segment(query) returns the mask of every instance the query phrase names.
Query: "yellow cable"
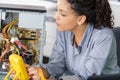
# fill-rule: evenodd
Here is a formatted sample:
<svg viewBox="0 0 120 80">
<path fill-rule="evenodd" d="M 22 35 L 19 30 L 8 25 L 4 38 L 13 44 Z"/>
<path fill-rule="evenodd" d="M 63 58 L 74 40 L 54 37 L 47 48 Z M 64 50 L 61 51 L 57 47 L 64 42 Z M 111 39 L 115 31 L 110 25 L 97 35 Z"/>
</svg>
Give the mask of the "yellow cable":
<svg viewBox="0 0 120 80">
<path fill-rule="evenodd" d="M 9 26 L 7 30 L 7 35 L 10 35 L 8 34 L 10 30 L 13 26 L 14 25 L 18 22 L 19 19 L 17 17 L 16 19 L 9 23 L 8 26 Z"/>
<path fill-rule="evenodd" d="M 18 75 L 20 74 L 16 74 L 13 78 L 12 80 L 16 80 Z"/>
<path fill-rule="evenodd" d="M 19 56 L 20 54 L 20 52 L 18 48 L 13 44 L 12 44 L 14 48 L 15 48 L 18 53 Z"/>
<path fill-rule="evenodd" d="M 9 80 L 7 79 L 11 73 L 14 69 L 12 67 L 6 76 L 5 76 L 4 80 Z"/>
</svg>

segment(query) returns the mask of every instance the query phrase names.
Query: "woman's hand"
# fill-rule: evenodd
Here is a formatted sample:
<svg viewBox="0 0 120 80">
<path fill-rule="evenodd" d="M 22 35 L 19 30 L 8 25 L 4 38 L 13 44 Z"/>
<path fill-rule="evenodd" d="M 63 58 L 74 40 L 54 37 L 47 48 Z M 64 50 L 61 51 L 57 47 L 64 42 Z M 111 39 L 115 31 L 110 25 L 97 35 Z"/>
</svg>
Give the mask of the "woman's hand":
<svg viewBox="0 0 120 80">
<path fill-rule="evenodd" d="M 32 79 L 33 80 L 40 80 L 39 71 L 38 70 L 39 68 L 32 66 L 28 66 L 27 68 L 28 74 Z"/>
</svg>

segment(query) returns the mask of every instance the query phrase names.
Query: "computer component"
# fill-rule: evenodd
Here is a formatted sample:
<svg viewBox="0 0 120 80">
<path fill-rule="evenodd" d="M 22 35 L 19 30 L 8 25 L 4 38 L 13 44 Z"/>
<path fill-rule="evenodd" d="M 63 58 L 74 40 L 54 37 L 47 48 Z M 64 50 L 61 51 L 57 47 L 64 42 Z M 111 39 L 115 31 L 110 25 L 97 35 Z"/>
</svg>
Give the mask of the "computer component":
<svg viewBox="0 0 120 80">
<path fill-rule="evenodd" d="M 17 55 L 21 56 L 25 63 L 31 65 L 35 65 L 43 62 L 43 50 L 45 43 L 46 30 L 45 29 L 45 21 L 46 11 L 45 7 L 41 6 L 33 6 L 28 5 L 10 4 L 0 3 L 0 46 L 0 57 L 3 54 L 6 49 L 7 48 L 8 48 L 4 55 L 0 58 L 1 60 L 0 67 L 2 67 L 4 62 L 9 63 L 6 65 L 10 65 L 9 62 L 9 56 L 14 53 L 19 54 Z M 7 72 L 7 68 L 0 68 L 0 75 L 2 74 L 6 74 Z M 10 44 L 9 46 L 8 43 L 8 42 L 9 40 Z M 5 33 L 5 34 L 2 33 L 6 32 Z M 7 40 L 5 39 L 8 39 L 8 41 Z"/>
</svg>

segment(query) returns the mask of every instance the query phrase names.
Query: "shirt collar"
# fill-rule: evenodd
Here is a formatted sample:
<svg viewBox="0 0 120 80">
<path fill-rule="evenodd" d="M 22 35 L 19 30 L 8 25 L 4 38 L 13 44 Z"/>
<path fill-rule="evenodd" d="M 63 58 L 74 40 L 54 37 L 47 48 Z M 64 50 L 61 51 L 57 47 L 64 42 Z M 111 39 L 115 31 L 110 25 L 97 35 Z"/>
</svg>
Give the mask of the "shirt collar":
<svg viewBox="0 0 120 80">
<path fill-rule="evenodd" d="M 88 46 L 89 42 L 92 35 L 93 29 L 93 24 L 89 23 L 88 23 L 87 27 L 84 33 L 81 43 L 78 45 L 82 47 L 83 46 L 89 47 Z"/>
<path fill-rule="evenodd" d="M 87 26 L 86 30 L 85 31 L 81 42 L 78 46 L 78 49 L 81 49 L 77 51 L 79 51 L 79 53 L 81 53 L 83 47 L 87 47 L 86 48 L 88 47 L 91 36 L 92 36 L 93 28 L 94 25 L 92 23 L 88 23 Z M 70 38 L 71 41 L 72 46 L 74 43 L 74 35 L 71 31 L 71 40 Z"/>
</svg>

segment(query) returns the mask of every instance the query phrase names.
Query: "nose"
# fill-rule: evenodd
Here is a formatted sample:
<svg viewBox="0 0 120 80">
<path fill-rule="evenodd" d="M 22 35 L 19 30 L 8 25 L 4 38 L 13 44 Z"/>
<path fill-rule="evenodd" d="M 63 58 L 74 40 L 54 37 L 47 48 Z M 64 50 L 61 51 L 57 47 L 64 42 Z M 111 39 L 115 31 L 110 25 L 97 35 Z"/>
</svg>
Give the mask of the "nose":
<svg viewBox="0 0 120 80">
<path fill-rule="evenodd" d="M 59 18 L 59 12 L 57 11 L 54 16 L 55 21 L 56 20 L 59 20 L 60 16 Z"/>
</svg>

